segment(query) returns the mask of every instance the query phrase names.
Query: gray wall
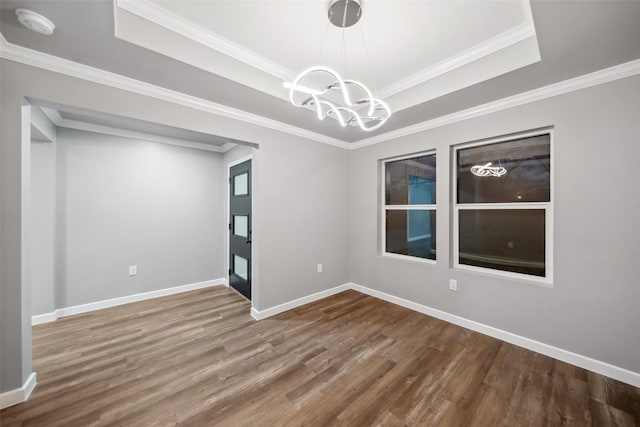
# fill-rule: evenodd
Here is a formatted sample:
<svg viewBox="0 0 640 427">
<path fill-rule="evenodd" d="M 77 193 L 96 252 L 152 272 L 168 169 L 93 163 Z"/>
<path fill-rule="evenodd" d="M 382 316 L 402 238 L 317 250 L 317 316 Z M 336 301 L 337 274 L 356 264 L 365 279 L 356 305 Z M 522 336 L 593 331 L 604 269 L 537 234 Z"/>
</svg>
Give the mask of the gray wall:
<svg viewBox="0 0 640 427">
<path fill-rule="evenodd" d="M 270 149 L 270 144 L 262 144 L 259 151 L 259 159 L 257 207 L 258 234 L 259 284 L 259 298 L 254 306 L 261 310 L 349 282 L 349 240 L 348 156 L 344 150 L 323 144 L 299 141 L 291 138 L 281 138 L 277 149 Z M 323 263 L 323 273 L 316 273 L 317 263 Z"/>
<path fill-rule="evenodd" d="M 252 164 L 254 189 L 252 210 L 254 225 L 252 237 L 253 268 L 252 305 L 259 311 L 348 282 L 348 173 L 347 169 L 348 159 L 346 151 L 321 144 L 288 138 L 278 138 L 278 144 L 262 143 L 259 149 L 242 146 L 236 147 L 224 154 L 225 175 L 229 164 L 248 155 L 253 154 Z M 228 208 L 228 185 L 224 190 L 225 216 Z M 319 263 L 323 264 L 323 272 L 318 274 L 316 268 Z M 228 265 L 228 255 L 225 248 L 225 265 Z"/>
<path fill-rule="evenodd" d="M 640 373 L 640 330 L 638 326 L 640 235 L 637 163 L 640 158 L 640 77 L 636 76 L 428 131 L 350 152 L 351 279 L 355 283 L 381 291 Z M 554 233 L 554 287 L 550 288 L 520 281 L 452 269 L 450 233 L 450 145 L 553 125 L 554 126 L 553 161 L 555 178 Z M 437 209 L 438 260 L 436 265 L 381 256 L 378 247 L 379 225 L 379 159 L 437 149 Z M 458 292 L 448 291 L 448 278 L 458 279 Z"/>
<path fill-rule="evenodd" d="M 351 281 L 639 372 L 637 302 L 640 298 L 636 262 L 640 257 L 639 232 L 636 219 L 640 201 L 635 195 L 636 165 L 640 147 L 637 143 L 640 77 L 630 78 L 350 152 L 215 115 L 8 61 L 1 59 L 1 198 L 0 375 L 0 392 L 20 387 L 31 371 L 29 250 L 30 141 L 22 141 L 28 130 L 20 125 L 22 99 L 26 96 L 201 131 L 260 144 L 257 197 L 260 271 L 258 277 L 260 294 L 252 303 L 259 310 Z M 555 276 L 553 288 L 450 269 L 448 161 L 450 145 L 548 125 L 555 125 Z M 438 171 L 438 262 L 435 266 L 378 256 L 378 159 L 435 148 L 440 159 Z M 460 280 L 457 294 L 447 289 L 448 277 Z M 326 272 L 317 275 L 314 265 L 322 261 Z"/>
<path fill-rule="evenodd" d="M 0 221 L 0 392 L 12 389 L 23 384 L 31 373 L 31 343 L 29 251 L 30 178 L 31 126 L 30 107 L 23 105 L 24 101 L 18 88 L 3 78 L 0 81 L 1 102 L 0 109 L 0 203 L 1 210 Z"/>
<path fill-rule="evenodd" d="M 58 181 L 58 213 L 62 220 L 58 251 L 63 257 L 58 266 L 64 277 L 57 285 L 59 293 L 58 308 L 65 307 L 215 279 L 224 277 L 221 248 L 222 235 L 219 224 L 223 221 L 222 196 L 222 155 L 218 153 L 96 133 L 59 128 L 57 135 Z M 138 275 L 128 276 L 129 265 L 138 265 Z"/>
<path fill-rule="evenodd" d="M 259 144 L 259 193 L 254 200 L 259 213 L 258 223 L 260 268 L 258 273 L 259 293 L 252 303 L 259 310 L 349 282 L 348 200 L 348 157 L 344 150 L 224 117 L 20 64 L 2 59 L 0 63 L 2 91 L 2 150 L 0 159 L 2 172 L 2 288 L 0 340 L 0 392 L 20 387 L 31 371 L 30 297 L 21 293 L 31 285 L 21 269 L 30 257 L 21 253 L 23 235 L 28 235 L 29 223 L 25 224 L 26 231 L 21 233 L 22 213 L 29 215 L 28 207 L 22 208 L 22 183 L 28 184 L 28 179 L 23 178 L 21 162 L 30 155 L 21 148 L 20 105 L 24 96 L 48 101 L 151 121 Z M 324 273 L 316 274 L 316 263 L 324 263 Z"/>
<path fill-rule="evenodd" d="M 20 125 L 22 99 L 26 96 L 171 125 L 260 144 L 257 199 L 259 238 L 259 296 L 252 304 L 261 309 L 351 281 L 639 372 L 637 313 L 640 287 L 636 286 L 639 254 L 637 215 L 640 205 L 634 185 L 636 165 L 640 147 L 637 143 L 640 77 L 630 78 L 347 153 L 342 150 L 223 117 L 8 61 L 1 60 L 1 216 L 0 392 L 20 387 L 31 372 L 29 249 L 30 141 L 22 141 L 29 131 Z M 449 145 L 549 125 L 555 125 L 555 283 L 552 289 L 515 281 L 450 269 L 448 164 Z M 434 266 L 378 256 L 378 159 L 436 147 L 440 160 L 438 174 L 438 264 Z M 459 292 L 453 293 L 447 289 L 448 277 L 459 279 Z M 317 275 L 314 265 L 322 261 L 326 272 Z"/>
<path fill-rule="evenodd" d="M 56 143 L 47 142 L 33 142 L 31 146 L 31 243 L 30 247 L 31 281 L 31 315 L 50 313 L 55 309 L 55 296 L 56 258 L 55 253 L 56 207 Z"/>
</svg>

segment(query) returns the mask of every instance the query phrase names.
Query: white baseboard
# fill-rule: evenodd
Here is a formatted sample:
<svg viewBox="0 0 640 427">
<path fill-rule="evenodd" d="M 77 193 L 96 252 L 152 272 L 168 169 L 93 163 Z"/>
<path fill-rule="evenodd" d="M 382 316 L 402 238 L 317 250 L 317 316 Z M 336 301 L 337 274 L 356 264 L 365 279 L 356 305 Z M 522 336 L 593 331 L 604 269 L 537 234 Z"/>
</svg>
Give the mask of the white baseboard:
<svg viewBox="0 0 640 427">
<path fill-rule="evenodd" d="M 26 380 L 22 387 L 2 393 L 0 395 L 0 410 L 23 402 L 27 400 L 30 395 L 35 387 L 37 382 L 37 377 L 34 371 Z"/>
<path fill-rule="evenodd" d="M 603 375 L 640 388 L 640 374 L 623 368 L 528 338 L 449 313 L 421 304 L 350 282 L 333 288 L 287 302 L 264 310 L 251 309 L 251 316 L 257 320 L 261 320 L 337 293 L 351 289 L 386 301 L 445 321 L 501 340 L 539 353 Z"/>
<path fill-rule="evenodd" d="M 547 344 L 446 312 L 354 283 L 347 283 L 341 285 L 262 310 L 251 307 L 251 316 L 258 321 L 275 315 L 347 290 L 351 289 L 460 326 L 501 340 L 545 355 L 626 383 L 640 388 L 640 373 L 635 372 L 604 362 Z M 42 323 L 53 316 L 52 320 L 58 317 L 86 312 L 142 300 L 218 285 L 226 284 L 226 279 L 218 279 L 210 281 L 203 282 L 109 300 L 66 308 L 49 314 L 34 316 L 33 322 Z M 2 394 L 2 402 L 5 403 L 5 394 L 18 392 L 24 388 L 18 389 Z M 35 386 L 35 375 L 33 380 Z"/>
<path fill-rule="evenodd" d="M 39 315 L 32 316 L 32 325 L 37 325 L 39 324 L 51 322 L 57 319 L 55 311 L 53 312 L 47 313 Z"/>
<path fill-rule="evenodd" d="M 536 352 L 603 375 L 640 388 L 640 373 L 635 372 L 556 347 L 509 332 L 455 315 L 440 310 L 353 283 L 345 285 L 357 291 L 404 307 L 445 321 L 501 340 Z"/>
<path fill-rule="evenodd" d="M 288 302 L 263 310 L 258 310 L 253 307 L 251 309 L 251 316 L 258 321 L 292 309 L 330 296 L 350 289 L 349 284 L 344 284 L 300 298 Z"/>
<path fill-rule="evenodd" d="M 169 288 L 106 300 L 63 308 L 57 309 L 52 313 L 48 313 L 32 317 L 32 325 L 54 321 L 58 318 L 97 310 L 149 299 L 200 289 L 208 287 L 227 284 L 227 280 L 222 278 Z"/>
</svg>

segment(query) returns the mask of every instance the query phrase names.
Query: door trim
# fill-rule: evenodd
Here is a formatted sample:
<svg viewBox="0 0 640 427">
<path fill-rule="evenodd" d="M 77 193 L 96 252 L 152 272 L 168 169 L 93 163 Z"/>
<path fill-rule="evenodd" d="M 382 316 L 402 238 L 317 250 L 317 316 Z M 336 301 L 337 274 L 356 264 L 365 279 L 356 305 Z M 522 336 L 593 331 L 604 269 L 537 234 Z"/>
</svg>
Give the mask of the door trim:
<svg viewBox="0 0 640 427">
<path fill-rule="evenodd" d="M 251 218 L 251 227 L 252 233 L 251 238 L 252 242 L 251 247 L 251 270 L 252 274 L 251 283 L 251 304 L 252 308 L 256 306 L 257 296 L 257 265 L 256 258 L 258 237 L 259 233 L 256 233 L 256 198 L 255 196 L 257 188 L 256 167 L 256 157 L 254 153 L 242 157 L 227 164 L 226 167 L 224 184 L 226 187 L 226 198 L 225 202 L 227 206 L 226 213 L 226 220 L 224 225 L 225 235 L 225 253 L 224 258 L 225 262 L 224 267 L 226 282 L 226 286 L 229 287 L 230 243 L 231 234 L 229 229 L 229 225 L 231 220 L 230 207 L 230 189 L 229 182 L 232 167 L 245 162 L 251 159 L 251 207 L 252 211 Z"/>
</svg>

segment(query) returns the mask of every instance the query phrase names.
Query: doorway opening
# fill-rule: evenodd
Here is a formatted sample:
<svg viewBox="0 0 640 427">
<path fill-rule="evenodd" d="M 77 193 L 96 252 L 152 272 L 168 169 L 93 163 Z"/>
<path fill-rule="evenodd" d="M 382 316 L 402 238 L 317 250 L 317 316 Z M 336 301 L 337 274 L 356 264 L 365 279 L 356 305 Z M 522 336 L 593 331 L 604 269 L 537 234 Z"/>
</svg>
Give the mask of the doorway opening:
<svg viewBox="0 0 640 427">
<path fill-rule="evenodd" d="M 251 254 L 235 250 L 243 259 L 235 259 L 234 269 L 239 275 L 227 277 L 228 262 L 227 209 L 228 197 L 226 176 L 230 164 L 249 154 L 257 158 L 257 145 L 193 130 L 45 101 L 28 99 L 30 130 L 28 138 L 30 186 L 26 188 L 32 209 L 22 213 L 30 227 L 30 299 L 32 324 L 46 323 L 65 316 L 154 297 L 217 285 L 229 285 L 229 280 L 243 279 L 251 286 Z M 246 226 L 242 243 L 250 246 L 253 214 L 248 213 L 246 225 L 241 217 L 236 218 L 237 232 Z M 247 176 L 237 178 L 238 190 L 254 192 L 250 170 Z M 241 189 L 245 177 L 247 189 Z M 243 271 L 242 260 L 248 261 Z"/>
<path fill-rule="evenodd" d="M 252 157 L 248 156 L 229 164 L 229 195 L 228 199 L 229 213 L 228 235 L 229 285 L 250 301 L 252 297 L 251 289 L 252 277 L 252 205 Z"/>
</svg>

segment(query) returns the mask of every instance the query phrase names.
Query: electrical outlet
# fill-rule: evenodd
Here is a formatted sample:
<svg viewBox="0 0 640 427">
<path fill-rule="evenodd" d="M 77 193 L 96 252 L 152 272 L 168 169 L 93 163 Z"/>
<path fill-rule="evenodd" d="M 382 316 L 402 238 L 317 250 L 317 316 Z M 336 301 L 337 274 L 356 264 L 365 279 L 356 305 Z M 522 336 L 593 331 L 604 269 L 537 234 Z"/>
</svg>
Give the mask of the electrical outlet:
<svg viewBox="0 0 640 427">
<path fill-rule="evenodd" d="M 452 291 L 457 291 L 457 280 L 453 279 L 450 279 L 449 282 L 449 289 Z"/>
<path fill-rule="evenodd" d="M 137 265 L 131 265 L 133 266 L 129 266 L 129 275 L 132 276 L 137 275 Z"/>
<path fill-rule="evenodd" d="M 321 264 L 317 264 L 317 273 L 322 273 L 323 269 L 323 265 Z"/>
</svg>

